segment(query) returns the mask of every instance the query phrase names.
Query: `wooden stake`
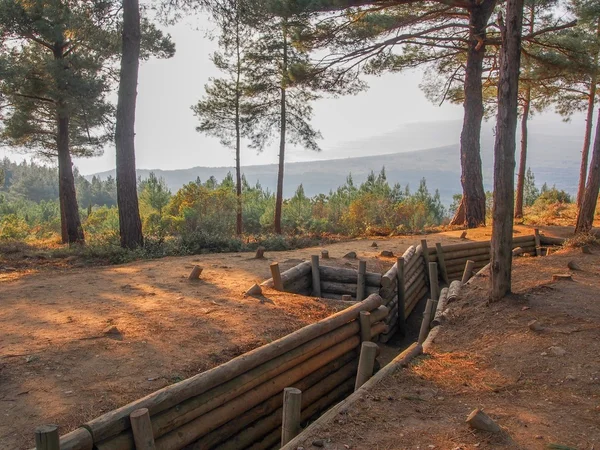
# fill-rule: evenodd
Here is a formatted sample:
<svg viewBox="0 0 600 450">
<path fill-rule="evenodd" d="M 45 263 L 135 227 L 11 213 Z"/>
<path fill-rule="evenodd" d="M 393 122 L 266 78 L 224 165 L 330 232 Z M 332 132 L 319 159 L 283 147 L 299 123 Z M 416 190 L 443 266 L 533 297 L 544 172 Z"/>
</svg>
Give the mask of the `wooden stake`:
<svg viewBox="0 0 600 450">
<path fill-rule="evenodd" d="M 460 239 L 466 239 L 467 233 L 467 231 L 463 231 L 460 236 Z"/>
<path fill-rule="evenodd" d="M 431 313 L 434 301 L 432 299 L 428 299 L 424 312 L 423 318 L 419 334 L 418 343 L 420 346 L 425 340 L 429 332 L 431 319 Z"/>
<path fill-rule="evenodd" d="M 428 264 L 429 270 L 430 294 L 430 296 L 433 301 L 437 301 L 439 297 L 439 291 L 438 274 L 437 263 L 433 262 Z"/>
<path fill-rule="evenodd" d="M 472 260 L 467 260 L 462 277 L 461 284 L 463 284 L 467 282 L 471 277 L 472 276 L 475 262 Z"/>
<path fill-rule="evenodd" d="M 255 259 L 264 259 L 264 257 L 265 247 L 260 246 L 260 247 L 257 248 L 255 256 Z"/>
<path fill-rule="evenodd" d="M 429 253 L 427 245 L 427 239 L 422 239 L 421 242 L 422 253 L 423 259 L 425 263 L 425 267 L 426 269 L 429 267 L 430 259 Z M 427 278 L 427 269 L 426 271 L 425 278 Z"/>
<path fill-rule="evenodd" d="M 195 265 L 192 270 L 188 278 L 191 281 L 199 279 L 200 276 L 203 270 L 203 268 L 197 265 Z"/>
<path fill-rule="evenodd" d="M 321 253 L 321 258 L 324 259 L 329 259 L 329 254 L 328 250 L 322 250 Z"/>
<path fill-rule="evenodd" d="M 447 284 L 449 284 L 449 281 L 448 274 L 445 261 L 444 254 L 441 244 L 442 243 L 436 243 L 436 247 L 437 261 L 439 265 L 440 268 L 443 281 Z"/>
<path fill-rule="evenodd" d="M 484 412 L 479 409 L 476 409 L 470 413 L 466 420 L 470 427 L 480 430 L 490 432 L 496 433 L 501 431 L 501 428 L 488 416 Z"/>
<path fill-rule="evenodd" d="M 147 408 L 142 408 L 132 412 L 130 415 L 131 426 L 133 434 L 136 450 L 156 450 L 152 427 L 149 412 Z"/>
<path fill-rule="evenodd" d="M 397 258 L 397 273 L 398 307 L 398 315 L 397 324 L 398 330 L 402 336 L 406 336 L 406 322 L 405 311 L 406 307 L 405 303 L 406 297 L 404 277 L 405 261 L 403 257 Z"/>
<path fill-rule="evenodd" d="M 378 348 L 377 344 L 370 342 L 363 342 L 361 346 L 361 350 L 359 359 L 359 363 L 357 375 L 355 383 L 355 391 L 357 390 L 370 379 L 373 374 L 375 360 Z"/>
<path fill-rule="evenodd" d="M 58 430 L 58 425 L 44 425 L 35 429 L 35 440 L 36 450 L 60 450 L 60 444 Z"/>
<path fill-rule="evenodd" d="M 283 286 L 283 282 L 281 276 L 281 274 L 278 262 L 274 262 L 270 264 L 270 268 L 272 276 L 274 287 L 275 289 L 279 291 L 283 291 L 284 290 Z"/>
<path fill-rule="evenodd" d="M 534 233 L 536 252 L 536 256 L 541 256 L 541 242 L 539 230 L 540 229 L 536 228 L 534 229 Z"/>
<path fill-rule="evenodd" d="M 359 315 L 360 330 L 361 338 L 361 342 L 367 342 L 371 340 L 371 327 L 370 312 L 366 311 L 361 311 Z"/>
<path fill-rule="evenodd" d="M 319 270 L 319 255 L 311 255 L 311 262 L 312 284 L 312 289 L 313 295 L 317 297 L 321 297 L 320 271 Z"/>
<path fill-rule="evenodd" d="M 342 301 L 353 301 L 352 296 L 352 295 L 347 294 L 343 294 L 342 297 Z"/>
<path fill-rule="evenodd" d="M 284 389 L 283 400 L 283 410 L 281 436 L 281 446 L 285 445 L 299 434 L 300 430 L 301 414 L 302 393 L 298 388 L 289 387 Z"/>
<path fill-rule="evenodd" d="M 366 265 L 366 261 L 359 261 L 357 281 L 357 292 L 356 301 L 362 301 L 365 297 L 365 291 L 366 283 L 365 285 Z"/>
</svg>

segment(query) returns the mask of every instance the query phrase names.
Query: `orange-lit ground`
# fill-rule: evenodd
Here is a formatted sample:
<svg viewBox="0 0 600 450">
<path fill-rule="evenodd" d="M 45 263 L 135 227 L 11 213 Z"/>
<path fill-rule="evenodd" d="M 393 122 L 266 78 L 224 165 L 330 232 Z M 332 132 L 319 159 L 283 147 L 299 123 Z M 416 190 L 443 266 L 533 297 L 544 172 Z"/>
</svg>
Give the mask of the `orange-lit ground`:
<svg viewBox="0 0 600 450">
<path fill-rule="evenodd" d="M 253 284 L 269 277 L 269 262 L 279 261 L 284 271 L 320 249 L 305 249 L 295 251 L 266 253 L 266 260 L 255 260 L 249 253 L 206 255 L 137 262 L 119 266 L 77 267 L 78 261 L 66 261 L 63 265 L 28 262 L 24 271 L 0 273 L 0 450 L 17 450 L 31 448 L 34 427 L 46 423 L 57 423 L 63 433 L 92 418 L 167 385 L 212 367 L 324 317 L 342 307 L 339 303 L 268 291 L 265 302 L 243 297 L 242 292 Z M 377 238 L 378 248 L 371 247 L 372 239 L 333 244 L 327 247 L 332 257 L 328 264 L 357 267 L 357 262 L 340 258 L 348 251 L 357 251 L 359 258 L 368 259 L 368 271 L 384 272 L 395 258 L 378 258 L 380 250 L 390 250 L 399 255 L 411 244 L 419 241 L 422 235 L 390 239 Z M 427 236 L 430 242 L 457 242 L 460 230 Z M 201 281 L 190 283 L 186 277 L 195 263 L 204 267 Z M 469 231 L 468 239 L 489 239 L 491 228 Z M 105 336 L 102 331 L 109 326 L 116 326 L 122 336 Z M 518 226 L 517 233 L 530 234 L 530 230 Z M 555 228 L 547 234 L 562 234 L 564 230 Z"/>
</svg>

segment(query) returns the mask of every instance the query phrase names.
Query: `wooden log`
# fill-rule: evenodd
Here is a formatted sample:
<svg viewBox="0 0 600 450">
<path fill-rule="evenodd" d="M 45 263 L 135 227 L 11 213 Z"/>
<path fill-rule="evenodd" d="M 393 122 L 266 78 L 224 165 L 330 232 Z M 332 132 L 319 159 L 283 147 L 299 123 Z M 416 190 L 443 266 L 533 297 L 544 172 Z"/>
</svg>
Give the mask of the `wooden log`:
<svg viewBox="0 0 600 450">
<path fill-rule="evenodd" d="M 432 328 L 440 325 L 442 320 L 442 314 L 446 307 L 448 291 L 448 288 L 442 288 L 440 295 L 433 318 L 431 322 L 431 326 Z"/>
<path fill-rule="evenodd" d="M 324 259 L 329 259 L 329 254 L 328 250 L 322 250 L 321 253 L 321 258 Z"/>
<path fill-rule="evenodd" d="M 308 276 L 310 277 L 311 266 L 311 262 L 305 261 L 287 270 L 280 274 L 283 285 L 285 288 L 289 284 L 294 282 L 301 278 Z M 261 283 L 261 286 L 272 287 L 276 288 L 274 282 L 272 278 Z"/>
<path fill-rule="evenodd" d="M 281 433 L 281 446 L 285 445 L 300 433 L 301 410 L 301 401 L 302 393 L 299 389 L 288 387 L 284 389 L 283 398 L 282 424 Z"/>
<path fill-rule="evenodd" d="M 381 285 L 386 288 L 388 288 L 396 282 L 398 266 L 396 262 L 383 276 L 381 280 Z M 410 246 L 404 253 L 402 256 L 406 261 L 410 260 L 415 254 L 416 250 L 416 246 Z"/>
<path fill-rule="evenodd" d="M 350 295 L 356 299 L 357 291 L 357 285 L 349 283 L 342 283 L 327 281 L 321 281 L 321 289 L 322 293 L 345 294 Z M 365 288 L 367 294 L 379 294 L 379 289 L 374 287 L 369 286 Z"/>
<path fill-rule="evenodd" d="M 262 294 L 262 288 L 257 284 L 255 284 L 243 294 L 246 296 L 257 296 Z"/>
<path fill-rule="evenodd" d="M 320 281 L 319 260 L 319 255 L 311 255 L 311 265 L 312 285 L 312 289 L 313 295 L 317 297 L 321 297 L 321 285 Z"/>
<path fill-rule="evenodd" d="M 490 246 L 484 247 L 471 249 L 467 249 L 450 252 L 444 252 L 445 261 L 448 262 L 459 259 L 472 258 L 470 257 L 481 255 L 490 255 Z M 430 255 L 430 261 L 438 262 L 437 255 Z"/>
<path fill-rule="evenodd" d="M 203 270 L 203 268 L 197 265 L 195 265 L 190 273 L 187 279 L 191 281 L 198 280 Z"/>
<path fill-rule="evenodd" d="M 448 255 L 459 251 L 463 251 L 473 249 L 490 248 L 490 241 L 488 240 L 486 241 L 473 241 L 464 243 L 460 243 L 444 245 L 442 247 L 445 254 Z"/>
<path fill-rule="evenodd" d="M 490 258 L 490 254 L 482 254 L 478 255 L 456 259 L 446 261 L 446 264 L 448 272 L 454 271 L 457 267 L 464 268 L 467 261 L 471 260 L 475 262 L 479 262 L 484 261 L 489 262 Z"/>
<path fill-rule="evenodd" d="M 476 409 L 470 413 L 466 420 L 469 426 L 476 429 L 488 432 L 497 433 L 501 431 L 501 428 L 487 415 L 479 409 Z"/>
<path fill-rule="evenodd" d="M 223 429 L 219 435 L 227 440 L 216 448 L 220 450 L 236 450 L 249 448 L 254 443 L 259 440 L 273 430 L 279 431 L 282 419 L 281 397 L 277 396 L 279 403 L 278 408 L 274 408 L 270 414 L 266 414 L 256 422 L 249 422 L 247 426 L 235 430 L 240 432 L 234 436 Z M 321 399 L 327 396 L 349 380 L 353 381 L 348 391 L 351 392 L 354 385 L 354 379 L 359 360 L 355 359 L 327 377 L 308 387 L 303 392 L 302 399 L 302 421 L 307 419 L 315 412 L 315 404 L 322 406 Z M 218 441 L 202 438 L 187 450 L 203 450 L 209 448 L 213 448 Z"/>
<path fill-rule="evenodd" d="M 397 275 L 398 311 L 397 324 L 398 330 L 402 336 L 406 336 L 405 298 L 406 290 L 404 272 L 404 267 L 405 261 L 404 257 L 400 257 L 402 258 L 398 258 L 397 263 L 398 268 Z"/>
<path fill-rule="evenodd" d="M 390 332 L 381 335 L 379 341 L 382 343 L 386 343 L 393 338 L 393 337 L 398 330 L 397 327 L 396 323 L 389 331 Z"/>
<path fill-rule="evenodd" d="M 60 450 L 60 442 L 58 430 L 58 425 L 44 425 L 35 429 L 35 440 L 36 450 Z"/>
<path fill-rule="evenodd" d="M 536 256 L 541 256 L 541 243 L 539 230 L 540 229 L 536 228 L 534 230 L 534 235 L 536 251 Z"/>
<path fill-rule="evenodd" d="M 371 340 L 371 327 L 370 312 L 366 311 L 361 311 L 359 317 L 360 330 L 361 342 L 367 342 Z"/>
<path fill-rule="evenodd" d="M 465 266 L 461 280 L 462 284 L 466 283 L 471 277 L 473 274 L 474 266 L 475 262 L 472 260 L 468 260 L 465 265 Z"/>
<path fill-rule="evenodd" d="M 366 261 L 359 261 L 357 281 L 357 290 L 356 297 L 357 301 L 361 301 L 365 298 L 366 290 Z"/>
<path fill-rule="evenodd" d="M 562 281 L 573 281 L 572 275 L 570 274 L 553 274 L 552 276 L 552 280 L 553 282 Z"/>
<path fill-rule="evenodd" d="M 420 291 L 423 286 L 426 286 L 425 277 L 419 279 L 408 288 L 406 294 L 407 299 L 408 299 L 412 298 L 413 294 L 418 291 Z"/>
<path fill-rule="evenodd" d="M 421 240 L 422 253 L 422 256 L 424 261 L 425 271 L 425 277 L 428 277 L 428 271 L 429 263 L 431 262 L 430 255 L 430 250 L 427 245 L 427 241 L 428 240 L 425 239 Z"/>
<path fill-rule="evenodd" d="M 378 335 L 382 334 L 387 332 L 389 328 L 386 324 L 382 322 L 379 322 L 374 324 L 371 328 L 371 341 L 375 340 Z"/>
<path fill-rule="evenodd" d="M 424 312 L 423 319 L 422 321 L 418 339 L 418 345 L 422 344 L 426 339 L 429 332 L 431 319 L 431 312 L 433 303 L 433 299 L 428 299 Z"/>
<path fill-rule="evenodd" d="M 132 412 L 130 415 L 131 426 L 135 444 L 135 450 L 156 450 L 152 427 L 149 412 L 147 408 L 142 408 Z"/>
<path fill-rule="evenodd" d="M 284 287 L 278 262 L 274 262 L 270 264 L 270 271 L 271 269 L 273 287 L 277 290 L 279 291 L 283 291 Z"/>
<path fill-rule="evenodd" d="M 91 435 L 89 431 L 84 428 L 78 428 L 73 431 L 67 434 L 60 437 L 60 450 L 93 450 L 93 440 Z"/>
<path fill-rule="evenodd" d="M 436 243 L 436 247 L 437 261 L 441 272 L 442 280 L 447 284 L 449 284 L 447 268 L 446 269 L 446 264 L 442 247 L 440 243 Z"/>
<path fill-rule="evenodd" d="M 563 245 L 566 239 L 565 238 L 555 237 L 545 236 L 540 234 L 539 236 L 541 245 L 554 245 L 558 246 Z"/>
<path fill-rule="evenodd" d="M 405 272 L 406 272 L 416 264 L 419 262 L 418 260 L 420 257 L 420 263 L 423 264 L 423 252 L 421 244 L 418 244 L 415 252 L 408 260 L 405 256 Z"/>
<path fill-rule="evenodd" d="M 358 272 L 354 269 L 330 267 L 331 266 L 319 266 L 320 277 L 321 281 L 328 281 L 342 283 L 347 283 L 356 284 L 358 276 Z M 366 286 L 376 287 L 380 287 L 382 278 L 381 274 L 366 272 L 365 277 L 365 282 Z"/>
<path fill-rule="evenodd" d="M 377 295 L 372 295 L 367 299 L 316 323 L 307 326 L 278 340 L 237 357 L 227 363 L 202 373 L 176 384 L 168 386 L 145 397 L 101 416 L 86 423 L 85 426 L 91 433 L 95 442 L 102 441 L 129 428 L 129 415 L 132 411 L 144 407 L 149 409 L 151 416 L 179 404 L 189 398 L 197 396 L 207 391 L 286 353 L 357 319 L 360 311 L 370 311 L 377 308 L 381 305 L 381 298 Z"/>
<path fill-rule="evenodd" d="M 259 246 L 256 251 L 255 258 L 256 259 L 264 259 L 265 247 Z"/>
<path fill-rule="evenodd" d="M 512 252 L 513 257 L 515 256 L 519 256 L 523 254 L 524 252 L 522 247 L 517 247 L 513 249 Z"/>
<path fill-rule="evenodd" d="M 411 277 L 406 278 L 404 285 L 405 285 L 405 289 L 407 289 L 418 280 L 424 280 L 426 279 L 425 274 L 425 270 L 424 266 L 420 266 L 418 270 L 414 271 L 410 276 Z"/>
<path fill-rule="evenodd" d="M 389 315 L 390 311 L 388 307 L 382 305 L 378 308 L 371 312 L 370 313 L 370 321 L 371 325 L 383 320 Z"/>
<path fill-rule="evenodd" d="M 462 285 L 463 284 L 459 281 L 453 281 L 450 285 L 448 290 L 447 297 L 447 303 L 450 303 L 456 300 L 457 300 L 458 296 L 459 296 Z"/>
<path fill-rule="evenodd" d="M 355 391 L 359 389 L 373 374 L 374 367 L 378 346 L 372 342 L 362 342 L 358 368 L 355 385 Z"/>
<path fill-rule="evenodd" d="M 419 302 L 420 301 L 424 298 L 428 291 L 427 286 L 423 285 L 422 289 L 416 293 L 415 294 L 409 301 L 407 305 L 406 312 L 407 317 L 413 310 Z"/>
<path fill-rule="evenodd" d="M 357 335 L 328 349 L 304 363 L 289 370 L 226 403 L 219 407 L 185 424 L 157 439 L 157 447 L 163 450 L 177 450 L 193 442 L 205 434 L 210 432 L 260 403 L 276 393 L 281 392 L 283 388 L 292 384 L 358 346 L 361 340 Z M 97 450 L 105 450 L 100 448 Z"/>
<path fill-rule="evenodd" d="M 437 263 L 431 262 L 429 265 L 429 270 L 430 292 L 430 296 L 433 302 L 438 300 L 439 294 L 438 274 Z"/>
<path fill-rule="evenodd" d="M 312 292 L 312 279 L 310 275 L 305 276 L 297 279 L 291 282 L 284 285 L 284 290 L 285 292 L 301 294 L 308 293 Z"/>
</svg>

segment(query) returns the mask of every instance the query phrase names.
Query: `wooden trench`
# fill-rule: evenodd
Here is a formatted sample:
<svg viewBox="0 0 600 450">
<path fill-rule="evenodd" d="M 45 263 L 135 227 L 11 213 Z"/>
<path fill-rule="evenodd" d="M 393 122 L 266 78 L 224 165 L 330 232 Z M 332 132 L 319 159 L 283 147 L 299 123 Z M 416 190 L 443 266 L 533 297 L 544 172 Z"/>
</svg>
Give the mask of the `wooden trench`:
<svg viewBox="0 0 600 450">
<path fill-rule="evenodd" d="M 36 448 L 40 450 L 204 450 L 279 449 L 282 442 L 282 424 L 285 417 L 298 423 L 284 424 L 284 435 L 291 439 L 290 430 L 299 429 L 299 423 L 308 423 L 350 395 L 358 387 L 357 374 L 361 384 L 371 375 L 364 372 L 367 358 L 361 358 L 360 351 L 362 343 L 386 342 L 398 332 L 404 333 L 405 321 L 419 302 L 440 283 L 449 284 L 467 278 L 490 262 L 490 241 L 429 246 L 424 239 L 419 245 L 410 247 L 384 275 L 366 271 L 366 262 L 360 261 L 359 270 L 326 266 L 316 256 L 280 274 L 277 262 L 271 265 L 273 277 L 262 284 L 279 290 L 336 299 L 353 299 L 348 308 L 266 345 L 239 356 L 224 364 L 165 388 L 94 419 L 60 438 L 56 429 L 44 431 L 43 439 L 36 434 Z M 536 231 L 535 235 L 513 238 L 513 248 L 520 248 L 519 254 L 540 255 L 545 238 Z M 295 406 L 283 403 L 285 388 L 295 388 L 301 391 L 300 399 L 294 397 Z M 431 321 L 438 320 L 442 310 L 436 299 L 434 309 L 430 311 Z M 430 279 L 430 263 L 437 268 L 438 279 Z M 464 273 L 468 261 L 470 273 Z"/>
</svg>

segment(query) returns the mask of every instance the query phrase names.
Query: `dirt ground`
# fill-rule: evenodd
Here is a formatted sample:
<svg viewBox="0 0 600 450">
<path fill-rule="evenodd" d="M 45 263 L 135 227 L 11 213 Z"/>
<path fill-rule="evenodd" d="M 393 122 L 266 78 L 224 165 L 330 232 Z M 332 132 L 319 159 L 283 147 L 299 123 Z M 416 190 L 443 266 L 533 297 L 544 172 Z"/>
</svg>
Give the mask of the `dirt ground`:
<svg viewBox="0 0 600 450">
<path fill-rule="evenodd" d="M 439 449 L 444 450 L 515 449 L 592 450 L 600 447 L 600 248 L 593 248 L 593 254 L 584 254 L 579 250 L 564 250 L 544 258 L 517 258 L 513 276 L 513 295 L 497 303 L 487 304 L 488 279 L 484 278 L 465 290 L 459 301 L 451 305 L 451 317 L 442 327 L 430 352 L 381 382 L 360 401 L 328 423 L 323 431 L 304 440 L 303 449 L 315 449 L 313 442 L 323 440 L 325 449 Z M 474 408 L 481 408 L 502 427 L 502 433 L 495 434 L 471 430 L 464 421 Z M 552 282 L 552 274 L 572 273 L 573 281 Z M 568 262 L 574 262 L 582 270 L 568 270 Z M 537 319 L 537 331 L 531 330 L 529 324 Z"/>
<path fill-rule="evenodd" d="M 0 418 L 0 450 L 21 450 L 32 447 L 33 428 L 44 423 L 57 423 L 62 434 L 90 419 L 165 386 L 203 371 L 327 316 L 343 307 L 340 303 L 269 291 L 264 302 L 241 294 L 253 284 L 269 278 L 269 262 L 279 261 L 283 271 L 320 250 L 314 248 L 285 252 L 267 252 L 265 260 L 256 260 L 248 253 L 217 254 L 143 261 L 118 266 L 86 267 L 76 260 L 40 261 L 25 254 L 0 255 Z M 408 236 L 400 238 L 375 238 L 378 248 L 371 247 L 372 238 L 327 245 L 331 258 L 326 264 L 357 267 L 357 260 L 342 259 L 345 253 L 356 250 L 359 258 L 368 260 L 367 271 L 383 272 L 394 262 L 394 258 L 379 258 L 380 250 L 390 250 L 398 255 L 425 236 Z M 430 242 L 458 242 L 461 230 L 426 236 Z M 204 267 L 201 281 L 189 282 L 186 277 L 195 263 Z M 477 240 L 489 239 L 491 228 L 469 231 L 468 239 Z M 565 229 L 547 229 L 549 236 L 567 233 Z M 518 226 L 516 233 L 529 234 L 532 230 Z M 105 334 L 103 330 L 115 326 L 117 333 Z M 589 336 L 589 331 L 576 336 Z"/>
</svg>

